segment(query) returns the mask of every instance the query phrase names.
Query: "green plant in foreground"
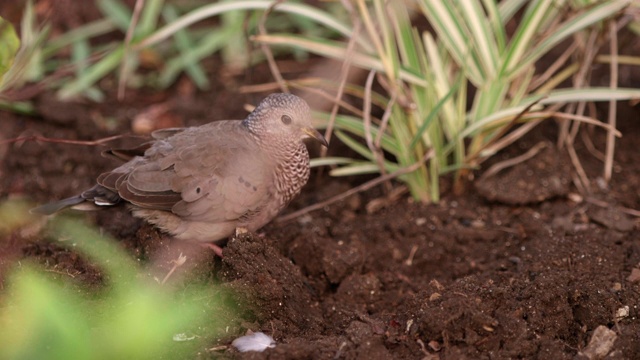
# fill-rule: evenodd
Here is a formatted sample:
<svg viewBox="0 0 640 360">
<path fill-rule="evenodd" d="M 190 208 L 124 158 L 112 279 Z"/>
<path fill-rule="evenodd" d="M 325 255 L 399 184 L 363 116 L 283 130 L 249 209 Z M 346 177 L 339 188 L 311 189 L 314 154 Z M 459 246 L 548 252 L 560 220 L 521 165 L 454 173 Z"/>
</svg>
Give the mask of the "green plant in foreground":
<svg viewBox="0 0 640 360">
<path fill-rule="evenodd" d="M 214 287 L 193 285 L 179 290 L 170 290 L 142 275 L 140 267 L 111 241 L 79 223 L 62 220 L 55 225 L 56 231 L 78 250 L 102 268 L 106 284 L 93 291 L 67 279 L 56 279 L 34 265 L 24 264 L 14 270 L 0 296 L 0 359 L 127 359 L 192 358 L 217 336 L 221 334 L 227 321 L 234 313 L 224 302 L 225 294 Z M 6 214 L 14 204 L 3 204 L 0 214 Z"/>
<path fill-rule="evenodd" d="M 558 67 L 536 71 L 537 61 L 566 41 L 582 38 L 587 31 L 596 31 L 604 22 L 622 14 L 631 2 L 627 0 L 605 1 L 574 9 L 567 1 L 543 0 L 468 1 L 422 0 L 411 1 L 355 0 L 351 23 L 345 24 L 336 19 L 328 21 L 322 13 L 307 15 L 312 19 L 334 28 L 356 44 L 351 51 L 348 43 L 311 38 L 292 34 L 271 34 L 256 37 L 256 41 L 273 46 L 295 47 L 329 58 L 337 59 L 375 74 L 384 91 L 373 91 L 370 85 L 347 84 L 344 91 L 384 110 L 386 118 L 361 121 L 370 114 L 340 115 L 335 119 L 336 134 L 340 139 L 363 157 L 365 161 L 340 158 L 319 160 L 315 163 L 342 165 L 332 171 L 332 175 L 349 175 L 373 172 L 389 173 L 415 166 L 415 170 L 400 177 L 408 186 L 414 198 L 426 202 L 439 200 L 438 180 L 440 175 L 453 171 L 460 175 L 524 134 L 542 119 L 553 117 L 581 121 L 600 126 L 618 135 L 616 130 L 595 119 L 557 111 L 562 105 L 573 102 L 622 100 L 640 97 L 640 90 L 580 87 L 559 89 L 558 84 L 579 72 L 577 64 L 558 63 Z M 419 32 L 411 23 L 421 15 L 433 28 L 434 32 Z M 579 47 L 573 47 L 565 58 L 578 57 Z M 517 123 L 525 123 L 517 131 L 509 132 Z M 509 23 L 517 25 L 514 31 L 506 30 Z M 424 155 L 432 152 L 429 162 L 423 162 Z M 353 136 L 366 140 L 366 146 Z M 323 114 L 324 119 L 329 122 L 329 114 Z M 548 105 L 557 105 L 550 111 Z M 410 14 L 409 9 L 418 9 Z"/>
</svg>

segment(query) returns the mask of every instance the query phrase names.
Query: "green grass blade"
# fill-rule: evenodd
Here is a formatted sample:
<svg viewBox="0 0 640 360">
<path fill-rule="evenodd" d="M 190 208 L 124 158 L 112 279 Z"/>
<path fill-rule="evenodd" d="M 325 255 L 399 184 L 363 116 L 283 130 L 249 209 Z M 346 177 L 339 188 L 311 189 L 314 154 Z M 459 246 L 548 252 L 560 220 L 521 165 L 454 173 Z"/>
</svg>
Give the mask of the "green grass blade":
<svg viewBox="0 0 640 360">
<path fill-rule="evenodd" d="M 86 90 L 119 66 L 122 60 L 123 52 L 123 48 L 120 46 L 109 53 L 102 59 L 88 68 L 81 78 L 78 78 L 64 86 L 57 92 L 61 99 L 67 99 L 76 96 Z"/>
<path fill-rule="evenodd" d="M 157 28 L 159 18 L 163 10 L 164 0 L 147 0 L 144 5 L 139 21 L 136 35 L 146 35 L 150 34 L 153 30 Z"/>
<path fill-rule="evenodd" d="M 608 87 L 594 87 L 586 89 L 562 89 L 554 90 L 547 94 L 548 95 L 539 102 L 545 105 L 550 104 L 570 102 L 591 101 L 607 101 L 614 100 L 618 101 L 625 100 L 635 100 L 640 99 L 640 89 L 632 88 L 622 88 L 612 89 Z M 523 99 L 523 103 L 529 103 L 537 97 L 534 96 Z"/>
<path fill-rule="evenodd" d="M 344 44 L 338 42 L 320 39 L 308 39 L 301 36 L 293 35 L 286 35 L 272 35 L 258 36 L 254 37 L 255 41 L 271 45 L 283 45 L 298 48 L 319 55 L 335 59 L 343 60 L 347 55 L 347 50 Z M 375 71 L 385 72 L 384 64 L 376 57 L 357 52 L 349 53 L 352 65 Z M 403 68 L 399 72 L 399 78 L 419 86 L 427 86 L 427 82 L 417 74 L 412 73 Z"/>
<path fill-rule="evenodd" d="M 47 41 L 43 50 L 43 57 L 48 58 L 54 55 L 60 51 L 65 47 L 79 41 L 85 40 L 102 35 L 103 35 L 112 31 L 116 28 L 110 19 L 100 19 L 73 29 Z"/>
<path fill-rule="evenodd" d="M 578 15 L 566 22 L 538 45 L 533 47 L 521 63 L 514 67 L 512 73 L 518 74 L 522 69 L 531 65 L 555 46 L 575 33 L 595 24 L 599 23 L 606 19 L 617 14 L 630 4 L 630 0 L 617 0 L 615 1 L 607 1 L 584 12 Z"/>
<path fill-rule="evenodd" d="M 243 10 L 266 10 L 272 6 L 273 2 L 269 0 L 241 0 L 237 1 L 217 3 L 201 7 L 186 14 L 176 21 L 169 24 L 158 30 L 143 40 L 139 46 L 144 47 L 156 44 L 172 35 L 178 30 L 184 28 L 204 19 L 218 15 L 225 12 Z M 334 16 L 315 7 L 302 4 L 292 3 L 282 3 L 277 5 L 273 11 L 303 16 L 331 29 L 346 37 L 352 36 L 352 29 L 334 17 Z M 372 50 L 371 44 L 359 38 L 355 41 L 368 52 Z"/>
<path fill-rule="evenodd" d="M 0 89 L 2 86 L 4 74 L 5 75 L 14 62 L 20 46 L 20 41 L 14 27 L 0 16 L 0 43 L 4 45 L 0 47 Z"/>
<path fill-rule="evenodd" d="M 131 19 L 131 9 L 119 0 L 98 0 L 98 7 L 107 18 L 118 28 L 125 34 L 130 25 Z"/>
<path fill-rule="evenodd" d="M 184 71 L 188 64 L 194 63 L 198 63 L 202 60 L 210 56 L 215 52 L 219 50 L 225 45 L 228 35 L 226 29 L 223 28 L 217 29 L 206 35 L 199 41 L 187 53 L 176 56 L 168 60 L 165 65 L 160 74 L 159 83 L 162 88 L 165 88 L 171 85 L 179 75 L 180 73 Z"/>
<path fill-rule="evenodd" d="M 409 148 L 412 149 L 415 147 L 422 137 L 424 132 L 432 122 L 438 116 L 441 109 L 451 98 L 457 91 L 462 76 L 458 75 L 458 80 L 454 82 L 454 86 L 450 88 L 447 94 L 439 100 L 417 130 L 414 136 L 409 145 Z"/>
<path fill-rule="evenodd" d="M 310 165 L 312 168 L 317 167 L 326 166 L 343 165 L 357 163 L 358 161 L 350 158 L 338 157 L 324 157 L 320 158 L 315 158 L 310 160 Z"/>
<path fill-rule="evenodd" d="M 480 64 L 483 70 L 484 81 L 491 81 L 497 74 L 499 65 L 498 60 L 499 53 L 495 37 L 480 2 L 476 0 L 462 0 L 459 7 L 466 23 L 469 28 L 470 41 L 474 47 L 473 52 L 477 55 Z"/>
<path fill-rule="evenodd" d="M 516 32 L 508 46 L 508 50 L 503 63 L 501 74 L 509 74 L 514 72 L 513 70 L 522 64 L 522 59 L 527 52 L 532 43 L 532 39 L 538 31 L 540 24 L 544 21 L 545 16 L 553 5 L 554 0 L 536 0 L 530 2 L 519 24 Z"/>
<path fill-rule="evenodd" d="M 199 89 L 204 90 L 209 89 L 209 82 L 205 72 L 198 62 L 194 61 L 184 61 L 184 70 L 192 81 L 194 82 Z M 186 59 L 193 59 L 194 57 L 189 55 L 192 53 L 194 46 L 194 42 L 186 29 L 178 30 L 174 35 L 175 42 L 180 54 L 180 56 Z M 168 4 L 163 10 L 162 14 L 166 21 L 169 22 L 175 21 L 178 17 L 178 13 L 173 6 Z"/>
<path fill-rule="evenodd" d="M 363 163 L 352 164 L 333 169 L 329 173 L 331 176 L 338 177 L 360 175 L 380 173 L 380 169 L 377 164 L 369 162 L 361 162 Z"/>
<path fill-rule="evenodd" d="M 450 52 L 452 57 L 468 72 L 469 79 L 475 84 L 479 86 L 483 83 L 484 76 L 481 71 L 473 50 L 470 46 L 475 46 L 469 43 L 470 36 L 465 30 L 464 25 L 460 22 L 461 16 L 455 8 L 454 3 L 440 0 L 436 1 L 428 0 L 422 0 L 420 3 L 422 11 L 425 16 L 430 22 L 437 32 L 439 40 Z"/>
</svg>

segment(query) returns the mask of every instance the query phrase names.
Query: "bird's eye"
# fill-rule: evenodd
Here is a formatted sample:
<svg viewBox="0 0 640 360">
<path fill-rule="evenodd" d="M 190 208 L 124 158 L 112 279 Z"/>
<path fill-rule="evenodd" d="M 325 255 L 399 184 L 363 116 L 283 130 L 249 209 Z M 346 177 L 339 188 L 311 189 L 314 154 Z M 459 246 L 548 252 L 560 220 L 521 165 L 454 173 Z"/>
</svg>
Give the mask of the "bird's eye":
<svg viewBox="0 0 640 360">
<path fill-rule="evenodd" d="M 283 115 L 281 118 L 281 120 L 285 125 L 289 125 L 292 121 L 292 119 L 291 117 L 287 115 Z"/>
</svg>

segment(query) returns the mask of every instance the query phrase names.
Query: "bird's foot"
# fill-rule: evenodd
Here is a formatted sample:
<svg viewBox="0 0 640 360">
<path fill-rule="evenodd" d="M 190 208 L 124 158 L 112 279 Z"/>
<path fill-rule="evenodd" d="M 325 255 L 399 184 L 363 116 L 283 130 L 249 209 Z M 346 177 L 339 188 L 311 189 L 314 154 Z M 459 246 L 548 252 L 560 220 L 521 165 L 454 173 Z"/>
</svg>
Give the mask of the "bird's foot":
<svg viewBox="0 0 640 360">
<path fill-rule="evenodd" d="M 215 254 L 221 258 L 223 258 L 223 253 L 222 255 L 223 250 L 221 247 L 215 244 L 211 243 L 202 243 L 201 245 L 214 251 Z"/>
</svg>

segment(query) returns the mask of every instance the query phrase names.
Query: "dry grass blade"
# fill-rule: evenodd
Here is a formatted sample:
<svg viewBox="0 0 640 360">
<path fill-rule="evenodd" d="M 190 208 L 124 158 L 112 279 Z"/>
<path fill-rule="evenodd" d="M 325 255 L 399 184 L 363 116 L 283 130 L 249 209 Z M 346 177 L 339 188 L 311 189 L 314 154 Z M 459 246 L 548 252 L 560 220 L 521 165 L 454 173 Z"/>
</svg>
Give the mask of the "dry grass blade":
<svg viewBox="0 0 640 360">
<path fill-rule="evenodd" d="M 603 208 L 611 208 L 612 204 L 611 203 L 594 198 L 590 197 L 586 197 L 584 200 L 589 203 Z M 640 218 L 640 210 L 638 210 L 626 207 L 621 206 L 617 206 L 617 209 L 626 214 L 634 216 Z"/>
<path fill-rule="evenodd" d="M 567 123 L 560 125 L 559 147 L 566 146 L 568 152 L 572 163 L 576 171 L 577 178 L 574 178 L 575 185 L 583 192 L 590 192 L 590 181 L 580 161 L 574 146 L 575 139 L 580 128 L 580 122 Z M 588 75 L 598 50 L 598 46 L 595 45 L 598 38 L 598 31 L 594 29 L 590 33 L 589 37 L 584 50 L 584 58 L 581 64 L 581 68 L 574 79 L 574 88 L 580 88 L 589 82 Z M 568 113 L 573 113 L 581 117 L 585 112 L 586 102 L 582 101 L 577 104 L 570 104 Z"/>
<path fill-rule="evenodd" d="M 545 72 L 539 76 L 534 79 L 529 86 L 528 91 L 531 92 L 543 85 L 554 75 L 558 72 L 563 65 L 569 60 L 576 50 L 578 46 L 577 42 L 572 42 L 572 43 L 554 63 L 549 66 Z"/>
<path fill-rule="evenodd" d="M 487 152 L 487 149 L 494 148 L 491 152 L 495 152 L 501 148 L 495 150 L 495 143 L 503 140 L 506 136 L 509 131 L 530 109 L 541 101 L 544 98 L 540 98 L 527 106 L 506 125 L 501 128 L 498 134 L 497 134 L 487 143 L 483 146 L 475 153 L 470 155 L 467 159 L 467 163 L 471 164 L 475 163 L 482 154 Z M 513 141 L 527 133 L 528 132 L 517 132 L 520 135 L 515 139 Z M 517 133 L 512 131 L 512 134 Z"/>
<path fill-rule="evenodd" d="M 478 181 L 486 180 L 488 178 L 494 176 L 499 172 L 505 169 L 516 165 L 526 161 L 532 158 L 540 152 L 540 151 L 548 146 L 546 142 L 540 142 L 525 153 L 521 155 L 495 164 L 485 171 Z"/>
<path fill-rule="evenodd" d="M 131 135 L 127 134 L 117 135 L 100 139 L 84 141 L 80 140 L 59 139 L 51 138 L 35 135 L 9 139 L 0 141 L 0 145 L 3 145 L 13 143 L 31 141 L 43 142 L 56 143 L 68 144 L 72 145 L 95 146 L 101 146 L 108 142 L 118 139 L 126 137 L 135 137 L 139 138 L 140 136 Z"/>
<path fill-rule="evenodd" d="M 260 48 L 264 54 L 267 60 L 270 70 L 276 81 L 279 85 L 282 92 L 286 93 L 290 92 L 288 87 L 282 75 L 276 62 L 273 54 L 269 46 L 264 43 L 260 43 Z M 259 33 L 262 37 L 263 36 L 267 35 L 266 26 L 266 21 L 268 16 L 278 4 L 280 4 L 285 0 L 277 0 L 268 8 L 265 11 L 261 17 L 258 27 Z"/>
<path fill-rule="evenodd" d="M 365 91 L 363 99 L 363 110 L 364 116 L 363 120 L 365 139 L 367 145 L 369 149 L 374 156 L 380 173 L 382 176 L 386 175 L 386 170 L 384 164 L 384 156 L 378 143 L 377 147 L 374 142 L 371 130 L 371 110 L 372 106 L 371 97 L 371 93 L 374 79 L 376 74 L 375 70 L 371 70 L 367 78 L 365 85 Z M 389 193 L 392 188 L 390 181 L 384 182 L 385 191 Z M 377 137 L 378 137 L 382 134 L 379 133 Z"/>
<path fill-rule="evenodd" d="M 128 58 L 128 54 L 130 49 L 131 41 L 135 32 L 137 23 L 138 23 L 142 10 L 144 6 L 145 0 L 137 0 L 135 4 L 130 23 L 125 36 L 124 45 L 124 49 L 122 61 L 120 68 L 117 94 L 118 100 L 123 101 L 125 93 L 125 89 L 128 77 L 128 67 L 129 63 Z"/>
<path fill-rule="evenodd" d="M 609 107 L 608 122 L 611 129 L 609 131 L 607 135 L 604 170 L 604 179 L 607 183 L 611 180 L 613 165 L 613 161 L 616 141 L 614 131 L 616 127 L 617 103 L 615 99 L 609 101 Z M 610 69 L 610 89 L 616 89 L 618 84 L 618 53 L 617 32 L 616 23 L 612 22 L 609 27 L 610 39 L 610 50 L 611 54 Z"/>
<path fill-rule="evenodd" d="M 333 98 L 333 103 L 330 118 L 327 126 L 325 130 L 325 139 L 330 143 L 338 110 L 340 106 L 340 101 L 343 96 L 348 77 L 349 71 L 351 67 L 351 61 L 352 57 L 349 55 L 353 53 L 355 46 L 355 40 L 359 35 L 361 23 L 355 18 L 354 32 L 347 45 L 347 55 L 342 65 L 340 76 L 339 86 L 334 99 Z M 329 148 L 321 147 L 320 157 L 325 157 Z"/>
<path fill-rule="evenodd" d="M 598 32 L 594 30 L 590 32 L 589 37 L 582 51 L 583 55 L 583 59 L 578 73 L 574 76 L 573 83 L 573 88 L 581 88 L 587 82 L 586 80 L 589 69 L 590 69 L 597 51 L 596 43 Z M 560 125 L 558 141 L 558 147 L 560 148 L 571 145 L 573 141 L 569 139 L 569 130 L 572 124 L 567 122 Z M 574 102 L 568 106 L 567 113 L 575 113 L 582 116 L 582 111 L 575 112 L 576 104 Z M 576 43 L 579 43 L 579 38 L 576 38 Z"/>
<path fill-rule="evenodd" d="M 336 101 L 335 96 L 330 94 L 324 90 L 318 88 L 321 79 L 315 78 L 308 78 L 306 79 L 301 79 L 293 81 L 287 81 L 288 85 L 293 88 L 303 90 L 306 92 L 314 94 L 331 103 L 337 103 L 339 107 L 362 118 L 364 115 L 361 110 L 346 102 L 340 99 Z M 278 89 L 278 84 L 274 82 L 255 85 L 244 85 L 239 88 L 239 93 L 252 93 L 270 91 L 274 91 Z"/>
</svg>

